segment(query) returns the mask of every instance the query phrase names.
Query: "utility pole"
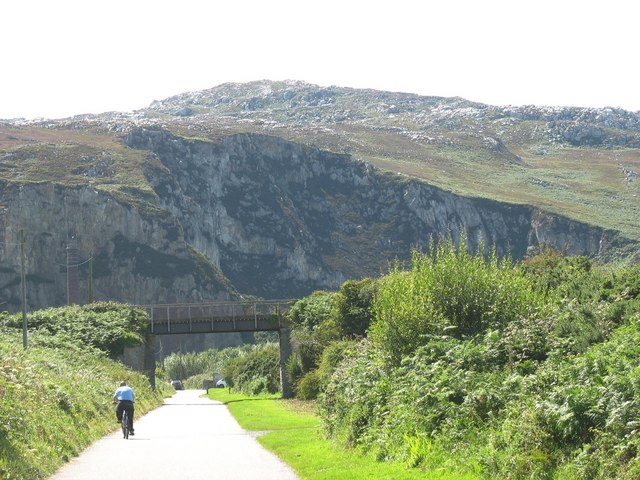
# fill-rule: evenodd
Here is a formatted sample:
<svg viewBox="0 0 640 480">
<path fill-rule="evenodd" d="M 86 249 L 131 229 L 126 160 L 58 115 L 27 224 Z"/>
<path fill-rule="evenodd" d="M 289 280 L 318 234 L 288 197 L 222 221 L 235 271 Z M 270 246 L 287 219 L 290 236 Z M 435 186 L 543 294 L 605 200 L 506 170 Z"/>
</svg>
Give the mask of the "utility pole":
<svg viewBox="0 0 640 480">
<path fill-rule="evenodd" d="M 20 228 L 20 247 L 21 269 L 21 292 L 22 308 L 23 330 L 23 346 L 26 351 L 28 344 L 27 326 L 26 303 L 26 284 L 25 261 L 25 255 L 24 251 L 25 237 L 24 230 Z"/>
<path fill-rule="evenodd" d="M 75 236 L 71 236 L 66 249 L 67 253 L 67 305 L 76 305 L 80 304 L 79 283 L 79 259 Z"/>
<path fill-rule="evenodd" d="M 93 303 L 93 290 L 92 286 L 93 268 L 93 251 L 90 252 L 89 265 L 88 286 L 88 302 L 89 304 Z"/>
</svg>

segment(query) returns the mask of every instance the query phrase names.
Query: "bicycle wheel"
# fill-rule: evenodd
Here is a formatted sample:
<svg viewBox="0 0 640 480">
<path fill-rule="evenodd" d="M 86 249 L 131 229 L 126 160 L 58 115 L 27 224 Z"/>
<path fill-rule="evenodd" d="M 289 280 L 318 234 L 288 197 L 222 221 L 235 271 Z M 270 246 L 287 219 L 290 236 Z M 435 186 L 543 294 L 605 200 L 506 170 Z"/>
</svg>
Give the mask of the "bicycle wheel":
<svg viewBox="0 0 640 480">
<path fill-rule="evenodd" d="M 128 414 L 126 410 L 123 410 L 122 419 L 121 426 L 122 424 L 122 429 L 123 437 L 124 439 L 128 439 L 129 435 L 128 422 Z"/>
</svg>

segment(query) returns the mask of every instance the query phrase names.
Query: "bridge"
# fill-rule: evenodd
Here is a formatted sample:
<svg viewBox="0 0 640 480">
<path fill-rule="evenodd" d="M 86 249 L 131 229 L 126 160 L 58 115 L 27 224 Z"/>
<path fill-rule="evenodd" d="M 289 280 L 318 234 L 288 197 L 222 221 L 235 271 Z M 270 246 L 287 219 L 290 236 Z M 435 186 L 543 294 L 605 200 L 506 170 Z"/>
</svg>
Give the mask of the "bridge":
<svg viewBox="0 0 640 480">
<path fill-rule="evenodd" d="M 290 398 L 293 394 L 286 372 L 286 363 L 291 354 L 290 329 L 285 313 L 292 304 L 291 300 L 253 300 L 251 301 L 223 302 L 214 302 L 194 304 L 169 304 L 137 305 L 136 307 L 147 312 L 149 321 L 146 341 L 143 347 L 125 350 L 122 361 L 131 367 L 145 372 L 149 377 L 151 384 L 155 386 L 155 356 L 154 351 L 155 335 L 221 333 L 275 331 L 279 333 L 280 357 L 280 372 L 283 397 Z"/>
<path fill-rule="evenodd" d="M 181 334 L 245 332 L 266 331 L 280 331 L 282 327 L 283 315 L 290 307 L 291 300 L 261 300 L 259 301 L 217 302 L 197 304 L 138 305 L 137 307 L 146 311 L 149 317 L 149 333 L 156 335 Z"/>
</svg>

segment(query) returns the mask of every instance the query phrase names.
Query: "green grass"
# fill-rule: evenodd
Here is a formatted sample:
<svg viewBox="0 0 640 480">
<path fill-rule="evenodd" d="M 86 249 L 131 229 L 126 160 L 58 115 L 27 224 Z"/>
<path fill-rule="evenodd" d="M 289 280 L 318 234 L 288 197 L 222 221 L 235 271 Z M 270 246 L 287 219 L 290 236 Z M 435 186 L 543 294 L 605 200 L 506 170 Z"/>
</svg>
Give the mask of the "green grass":
<svg viewBox="0 0 640 480">
<path fill-rule="evenodd" d="M 436 469 L 429 471 L 409 468 L 399 463 L 384 463 L 355 450 L 346 450 L 325 437 L 312 403 L 280 399 L 277 395 L 254 397 L 230 393 L 225 389 L 209 389 L 209 397 L 225 403 L 242 428 L 249 431 L 268 432 L 258 437 L 259 442 L 293 468 L 298 476 L 303 480 L 356 480 L 367 479 L 410 480 L 414 479 L 437 480 L 471 480 L 479 477 L 466 473 L 456 473 L 446 469 Z"/>
<path fill-rule="evenodd" d="M 29 313 L 28 349 L 23 349 L 21 321 L 19 314 L 0 313 L 0 480 L 36 480 L 46 478 L 96 440 L 117 428 L 112 401 L 113 393 L 123 378 L 136 391 L 136 417 L 161 405 L 164 397 L 170 394 L 170 386 L 160 382 L 154 391 L 145 375 L 132 371 L 113 359 L 123 352 L 124 347 L 141 344 L 146 324 L 144 313 L 124 305 L 102 302 L 89 305 L 52 308 Z"/>
<path fill-rule="evenodd" d="M 21 333 L 15 329 L 0 328 L 0 480 L 33 480 L 46 478 L 96 440 L 116 429 L 112 397 L 119 380 L 124 378 L 136 391 L 136 417 L 162 404 L 168 386 L 160 385 L 157 391 L 152 391 L 147 378 L 139 373 L 133 372 L 99 352 L 63 343 L 60 339 L 36 332 L 30 332 L 28 350 L 23 350 Z"/>
</svg>

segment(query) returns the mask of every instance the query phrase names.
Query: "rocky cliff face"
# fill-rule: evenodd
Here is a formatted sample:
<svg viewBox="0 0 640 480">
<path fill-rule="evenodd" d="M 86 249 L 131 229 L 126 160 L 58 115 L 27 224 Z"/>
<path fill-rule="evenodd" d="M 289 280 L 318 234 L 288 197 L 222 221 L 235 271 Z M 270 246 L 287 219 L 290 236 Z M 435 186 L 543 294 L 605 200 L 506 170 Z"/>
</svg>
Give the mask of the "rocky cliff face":
<svg viewBox="0 0 640 480">
<path fill-rule="evenodd" d="M 556 200 L 545 191 L 559 191 L 560 199 L 581 205 L 579 212 L 608 224 L 599 212 L 619 209 L 614 224 L 636 229 L 629 220 L 637 210 L 636 166 L 640 115 L 611 109 L 502 108 L 455 99 L 367 91 L 260 82 L 246 86 L 232 85 L 167 99 L 133 115 L 111 114 L 35 125 L 17 122 L 0 125 L 0 301 L 7 310 L 20 309 L 20 261 L 19 228 L 26 232 L 25 255 L 29 309 L 65 304 L 69 294 L 67 286 L 79 277 L 75 301 L 86 302 L 92 278 L 92 298 L 140 304 L 213 301 L 249 295 L 271 298 L 299 297 L 317 289 L 336 289 L 344 280 L 385 273 L 390 261 L 408 259 L 412 248 L 427 249 L 429 242 L 450 234 L 456 241 L 464 231 L 470 246 L 495 245 L 499 253 L 519 258 L 540 242 L 567 249 L 568 253 L 606 256 L 634 244 L 618 231 L 589 225 L 522 204 L 520 197 L 549 205 Z M 603 179 L 594 190 L 604 192 L 600 197 L 585 195 L 573 168 L 585 155 L 597 158 Z M 419 173 L 423 180 L 395 173 L 398 162 L 406 162 L 408 174 Z M 466 190 L 478 197 L 460 196 L 433 184 Z M 496 180 L 511 174 L 510 183 L 484 181 L 483 173 Z M 545 178 L 556 164 L 561 164 L 560 174 Z M 514 199 L 512 204 L 479 197 Z M 604 202 L 602 210 L 589 208 Z M 385 172 L 372 165 L 378 161 Z"/>
<path fill-rule="evenodd" d="M 90 186 L 71 188 L 48 184 L 0 184 L 0 196 L 3 206 L 0 212 L 0 265 L 0 294 L 5 303 L 3 309 L 17 311 L 21 305 L 19 289 L 21 262 L 19 228 L 25 231 L 24 254 L 29 310 L 66 304 L 69 272 L 75 272 L 80 279 L 77 303 L 86 303 L 89 293 L 89 269 L 92 269 L 92 293 L 95 300 L 111 300 L 139 304 L 225 299 L 236 293 L 219 273 L 184 241 L 180 224 L 168 214 L 151 215 Z M 76 260 L 68 262 L 69 247 L 78 250 Z"/>
<path fill-rule="evenodd" d="M 616 236 L 612 233 L 531 208 L 457 196 L 403 176 L 380 172 L 366 162 L 356 161 L 347 155 L 338 155 L 264 135 L 245 134 L 226 137 L 215 143 L 180 139 L 164 131 L 139 129 L 130 133 L 126 141 L 130 147 L 152 151 L 166 168 L 148 172 L 149 179 L 160 199 L 160 203 L 182 227 L 185 240 L 217 266 L 241 292 L 272 298 L 301 296 L 319 288 L 336 288 L 346 279 L 381 274 L 392 259 L 407 259 L 412 248 L 427 248 L 429 241 L 451 233 L 456 240 L 465 231 L 474 247 L 481 241 L 495 245 L 501 254 L 509 253 L 519 259 L 533 245 L 548 243 L 576 254 L 603 254 Z"/>
<path fill-rule="evenodd" d="M 89 264 L 92 268 L 93 298 L 142 304 L 203 301 L 237 297 L 237 292 L 269 298 L 299 297 L 317 289 L 335 289 L 346 279 L 383 274 L 391 260 L 408 258 L 411 248 L 427 248 L 429 241 L 450 233 L 456 240 L 464 230 L 472 247 L 482 241 L 496 245 L 499 253 L 521 257 L 532 244 L 549 243 L 578 254 L 603 254 L 616 238 L 615 234 L 528 207 L 457 196 L 407 177 L 381 172 L 365 162 L 265 135 L 242 134 L 223 137 L 218 142 L 183 139 L 158 128 L 131 130 L 124 141 L 130 148 L 149 151 L 159 161 L 148 165 L 145 174 L 156 195 L 135 203 L 92 186 L 62 187 L 52 183 L 0 184 L 3 209 L 0 215 L 0 263 L 0 291 L 8 309 L 19 309 L 19 227 L 26 232 L 25 250 L 29 305 L 32 309 L 67 303 L 67 247 L 77 248 L 81 303 L 88 294 Z"/>
</svg>

